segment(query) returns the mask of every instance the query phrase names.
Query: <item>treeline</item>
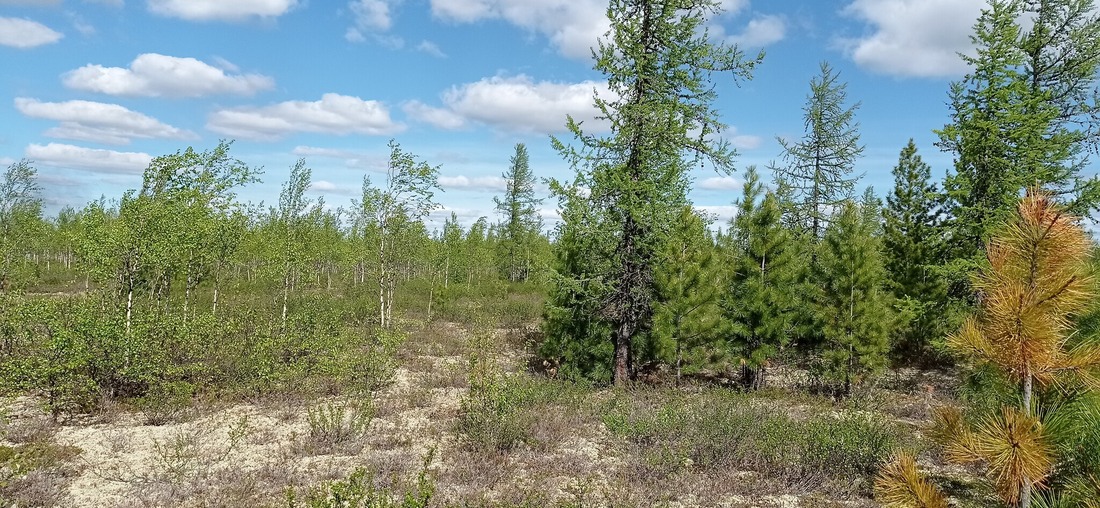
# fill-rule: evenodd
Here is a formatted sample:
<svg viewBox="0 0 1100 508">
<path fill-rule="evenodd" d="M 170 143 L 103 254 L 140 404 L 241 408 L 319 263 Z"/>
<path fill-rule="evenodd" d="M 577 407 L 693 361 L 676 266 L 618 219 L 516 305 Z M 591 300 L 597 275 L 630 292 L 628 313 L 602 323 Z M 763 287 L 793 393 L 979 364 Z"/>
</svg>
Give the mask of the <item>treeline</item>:
<svg viewBox="0 0 1100 508">
<path fill-rule="evenodd" d="M 182 404 L 195 395 L 212 392 L 265 393 L 309 383 L 370 387 L 386 377 L 379 363 L 392 366 L 392 355 L 405 329 L 404 318 L 427 322 L 437 318 L 467 320 L 484 313 L 512 316 L 508 323 L 522 323 L 539 315 L 539 293 L 548 275 L 549 242 L 542 233 L 525 146 L 519 144 L 506 173 L 508 191 L 497 199 L 500 222 L 482 217 L 466 229 L 452 213 L 440 228 L 428 229 L 428 214 L 437 208 L 437 169 L 392 143 L 387 173 L 379 185 L 364 177 L 362 197 L 347 208 L 333 208 L 307 194 L 312 175 L 304 160 L 295 163 L 274 207 L 241 203 L 235 192 L 258 179 L 261 171 L 231 156 L 231 144 L 224 142 L 209 151 L 186 150 L 155 158 L 145 171 L 141 188 L 44 218 L 32 163 L 24 160 L 10 165 L 4 175 L 0 191 L 4 289 L 0 307 L 3 341 L 0 346 L 4 391 L 42 393 L 55 414 L 90 410 L 104 399 L 146 400 L 150 406 Z"/>
<path fill-rule="evenodd" d="M 988 263 L 986 246 L 996 230 L 1015 216 L 1017 203 L 1028 187 L 1052 196 L 1068 214 L 1087 215 L 1100 208 L 1100 179 L 1083 174 L 1097 145 L 1096 76 L 1100 66 L 1100 46 L 1083 37 L 1100 32 L 1100 22 L 1085 1 L 1032 2 L 993 0 L 974 26 L 975 57 L 963 57 L 972 71 L 949 87 L 951 121 L 938 131 L 938 148 L 952 154 L 956 163 L 944 180 L 936 182 L 910 139 L 893 170 L 895 183 L 882 202 L 871 189 L 857 197 L 854 165 L 862 153 L 857 109 L 838 73 L 825 62 L 813 80 L 804 107 L 804 136 L 781 140 L 782 156 L 768 168 L 774 179 L 765 185 L 753 167 L 744 172 L 745 189 L 732 223 L 715 225 L 691 209 L 686 196 L 690 168 L 706 162 L 721 173 L 733 174 L 732 149 L 713 133 L 723 129 L 714 109 L 713 74 L 748 80 L 764 55 L 747 56 L 736 48 L 712 43 L 697 33 L 711 12 L 706 6 L 686 7 L 676 15 L 646 8 L 647 2 L 613 2 L 612 11 L 625 19 L 641 16 L 645 23 L 613 23 L 612 38 L 598 50 L 596 67 L 615 85 L 615 102 L 596 101 L 617 128 L 607 137 L 592 136 L 572 122 L 573 140 L 555 144 L 577 170 L 573 181 L 553 184 L 564 218 L 556 233 L 556 261 L 544 328 L 547 338 L 541 350 L 566 377 L 623 385 L 653 370 L 734 375 L 752 389 L 766 385 L 768 367 L 778 359 L 808 368 L 819 385 L 842 395 L 890 365 L 942 365 L 952 362 L 943 344 L 981 300 L 972 279 Z M 1027 30 L 1018 23 L 1025 17 L 1036 21 Z"/>
</svg>

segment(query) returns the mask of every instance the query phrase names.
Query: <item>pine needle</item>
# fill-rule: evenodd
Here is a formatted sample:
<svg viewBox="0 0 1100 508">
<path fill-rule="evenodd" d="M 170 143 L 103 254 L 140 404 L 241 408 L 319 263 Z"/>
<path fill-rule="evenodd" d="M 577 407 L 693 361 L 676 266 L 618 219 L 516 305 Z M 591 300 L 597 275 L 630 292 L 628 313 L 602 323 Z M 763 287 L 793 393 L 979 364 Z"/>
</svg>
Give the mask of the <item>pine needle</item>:
<svg viewBox="0 0 1100 508">
<path fill-rule="evenodd" d="M 940 490 L 923 476 L 917 468 L 914 457 L 908 451 L 901 451 L 879 472 L 875 482 L 875 498 L 888 508 L 947 508 L 949 505 L 946 498 Z"/>
</svg>

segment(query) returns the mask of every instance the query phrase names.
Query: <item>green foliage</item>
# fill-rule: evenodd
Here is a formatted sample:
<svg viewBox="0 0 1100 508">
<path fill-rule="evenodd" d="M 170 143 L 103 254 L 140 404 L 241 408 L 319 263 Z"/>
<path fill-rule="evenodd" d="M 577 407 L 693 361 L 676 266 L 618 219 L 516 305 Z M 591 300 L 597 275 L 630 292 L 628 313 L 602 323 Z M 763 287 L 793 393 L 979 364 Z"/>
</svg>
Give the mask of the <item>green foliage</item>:
<svg viewBox="0 0 1100 508">
<path fill-rule="evenodd" d="M 769 193 L 758 204 L 761 188 L 755 169 L 751 166 L 746 172 L 746 182 L 738 213 L 734 221 L 729 253 L 731 268 L 728 276 L 727 289 L 721 300 L 721 309 L 732 347 L 742 360 L 744 383 L 754 389 L 764 388 L 768 361 L 787 345 L 794 330 L 796 316 L 795 311 L 800 301 L 795 293 L 805 265 L 797 259 L 797 252 L 790 232 L 782 225 L 779 205 L 774 194 Z"/>
<path fill-rule="evenodd" d="M 690 369 L 705 366 L 708 358 L 716 356 L 714 329 L 717 325 L 717 301 L 719 289 L 718 258 L 715 245 L 707 230 L 707 222 L 689 206 L 684 206 L 672 228 L 669 240 L 662 251 L 655 275 L 658 290 L 654 313 L 654 328 L 649 337 L 649 343 L 640 348 L 639 361 L 654 361 L 675 366 L 678 379 L 684 366 Z"/>
<path fill-rule="evenodd" d="M 13 284 L 20 285 L 18 281 L 11 280 L 21 264 L 14 263 L 25 254 L 29 243 L 37 236 L 44 232 L 45 226 L 41 219 L 42 200 L 39 194 L 41 190 L 37 182 L 37 171 L 27 159 L 9 164 L 0 181 L 0 264 L 0 290 L 8 290 Z"/>
<path fill-rule="evenodd" d="M 536 181 L 534 174 L 530 168 L 527 150 L 525 144 L 519 143 L 515 147 L 515 153 L 511 159 L 509 168 L 502 176 L 507 184 L 506 193 L 503 199 L 494 197 L 497 211 L 503 217 L 500 243 L 502 266 L 508 279 L 513 282 L 526 280 L 537 267 L 542 222 L 537 209 L 543 200 L 535 198 L 534 189 Z"/>
<path fill-rule="evenodd" d="M 953 320 L 945 319 L 949 308 L 945 284 L 937 268 L 943 261 L 943 241 L 940 237 L 936 186 L 930 182 L 931 174 L 930 167 L 922 161 L 914 143 L 912 139 L 900 153 L 898 163 L 893 170 L 895 185 L 892 193 L 887 196 L 887 207 L 883 210 L 884 222 L 883 246 L 888 287 L 898 300 L 902 313 L 908 317 L 892 334 L 894 338 L 892 348 L 895 358 L 900 362 L 910 363 L 931 360 L 935 353 L 933 347 L 948 331 Z"/>
<path fill-rule="evenodd" d="M 311 489 L 300 502 L 294 489 L 288 489 L 286 496 L 287 508 L 427 508 L 435 494 L 436 486 L 428 468 L 431 464 L 435 454 L 434 447 L 425 455 L 423 466 L 416 479 L 415 485 L 401 493 L 394 492 L 380 486 L 376 476 L 364 468 L 357 469 L 345 480 L 337 480 Z"/>
<path fill-rule="evenodd" d="M 341 402 L 323 402 L 312 406 L 307 409 L 307 422 L 309 429 L 306 437 L 311 448 L 324 451 L 331 450 L 334 446 L 345 445 L 363 439 L 367 435 L 369 426 L 375 415 L 376 411 L 371 399 L 355 400 L 348 399 Z"/>
<path fill-rule="evenodd" d="M 850 393 L 851 385 L 879 372 L 884 366 L 888 350 L 887 335 L 891 318 L 888 296 L 883 289 L 884 273 L 880 240 L 872 235 L 874 225 L 861 216 L 859 205 L 847 201 L 827 230 L 818 250 L 818 263 L 814 268 L 813 278 L 821 285 L 815 296 L 818 319 L 826 342 L 823 354 L 825 373 L 831 380 L 843 382 L 843 393 Z"/>
<path fill-rule="evenodd" d="M 851 196 L 854 180 L 850 175 L 856 159 L 863 153 L 863 146 L 859 144 L 859 123 L 854 119 L 859 103 L 847 107 L 847 85 L 839 81 L 839 75 L 826 61 L 820 65 L 820 75 L 812 79 L 810 85 L 811 91 L 803 110 L 805 132 L 803 139 L 793 144 L 779 137 L 786 165 L 772 168 L 778 181 L 786 187 L 795 206 L 790 210 L 793 214 L 792 221 L 809 234 L 815 241 L 821 238 L 832 215 L 831 210 Z"/>
<path fill-rule="evenodd" d="M 628 383 L 635 375 L 634 343 L 650 333 L 657 290 L 654 274 L 666 236 L 666 225 L 673 221 L 686 202 L 687 175 L 692 162 L 709 161 L 719 172 L 729 172 L 734 154 L 727 140 L 711 135 L 724 127 L 713 104 L 717 95 L 709 77 L 716 73 L 730 73 L 736 78 L 747 79 L 763 55 L 748 61 L 736 47 L 712 43 L 701 29 L 720 6 L 712 0 L 697 1 L 612 0 L 606 12 L 612 26 L 594 53 L 596 70 L 607 75 L 611 96 L 594 98 L 596 106 L 613 127 L 608 137 L 588 135 L 571 117 L 567 125 L 580 147 L 568 146 L 554 138 L 554 145 L 577 171 L 576 183 L 590 185 L 588 196 L 559 194 L 565 201 L 587 200 L 591 221 L 566 227 L 599 230 L 615 248 L 605 251 L 611 262 L 600 266 L 586 266 L 571 273 L 560 271 L 555 283 L 561 291 L 578 295 L 576 286 L 588 283 L 575 278 L 582 273 L 599 278 L 606 288 L 598 304 L 587 299 L 577 301 L 583 309 L 596 305 L 611 328 L 612 356 L 611 377 L 616 384 Z M 588 365 L 576 366 L 584 374 L 595 373 Z M 576 309 L 567 298 L 556 302 Z M 565 214 L 565 221 L 575 220 L 578 214 Z M 580 245 L 568 244 L 559 248 L 572 249 Z M 556 340 L 571 340 L 560 335 Z"/>
<path fill-rule="evenodd" d="M 785 409 L 762 400 L 737 394 L 712 392 L 689 397 L 674 393 L 646 392 L 638 396 L 617 395 L 602 409 L 601 418 L 608 431 L 636 446 L 650 465 L 661 475 L 686 470 L 721 471 L 744 469 L 756 471 L 771 478 L 786 478 L 789 482 L 812 488 L 833 484 L 849 488 L 853 483 L 868 480 L 899 444 L 899 431 L 887 419 L 858 412 L 827 413 L 802 420 L 790 418 Z"/>
</svg>

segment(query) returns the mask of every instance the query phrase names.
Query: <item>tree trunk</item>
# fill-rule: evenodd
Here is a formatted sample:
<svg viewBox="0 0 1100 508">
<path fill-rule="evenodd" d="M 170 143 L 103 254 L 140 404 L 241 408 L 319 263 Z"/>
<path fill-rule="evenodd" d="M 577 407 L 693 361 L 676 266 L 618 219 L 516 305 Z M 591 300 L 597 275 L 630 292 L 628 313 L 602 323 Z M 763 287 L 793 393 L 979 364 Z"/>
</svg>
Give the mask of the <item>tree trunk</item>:
<svg viewBox="0 0 1100 508">
<path fill-rule="evenodd" d="M 616 329 L 614 335 L 614 350 L 613 381 L 615 386 L 622 387 L 626 386 L 632 378 L 631 367 L 632 359 L 631 344 L 631 340 L 634 330 L 633 324 L 628 320 L 624 320 Z"/>
<path fill-rule="evenodd" d="M 1023 393 L 1022 408 L 1025 415 L 1032 416 L 1032 406 L 1031 408 L 1033 389 L 1033 379 L 1029 368 L 1023 381 L 1023 385 L 1022 389 Z M 1032 479 L 1025 475 L 1021 477 L 1019 508 L 1030 508 L 1032 499 Z"/>
</svg>

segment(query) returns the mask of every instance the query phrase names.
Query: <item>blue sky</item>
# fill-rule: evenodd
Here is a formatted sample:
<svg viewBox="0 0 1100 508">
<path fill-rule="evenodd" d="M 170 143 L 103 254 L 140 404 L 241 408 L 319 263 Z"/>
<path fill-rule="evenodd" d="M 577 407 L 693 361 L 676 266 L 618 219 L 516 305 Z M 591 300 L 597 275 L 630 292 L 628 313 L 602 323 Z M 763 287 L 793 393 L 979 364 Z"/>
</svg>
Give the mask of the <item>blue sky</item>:
<svg viewBox="0 0 1100 508">
<path fill-rule="evenodd" d="M 139 185 L 148 158 L 185 148 L 210 149 L 221 139 L 235 139 L 233 154 L 251 165 L 264 167 L 263 183 L 241 190 L 242 200 L 274 202 L 292 164 L 301 156 L 313 170 L 312 193 L 339 207 L 358 195 L 364 173 L 379 179 L 391 139 L 441 169 L 440 215 L 454 211 L 467 223 L 483 215 L 494 219 L 492 197 L 502 192 L 502 174 L 517 142 L 527 143 L 534 172 L 541 177 L 570 178 L 571 171 L 550 147 L 549 134 L 562 134 L 566 113 L 581 119 L 592 117 L 592 92 L 603 87 L 603 77 L 593 71 L 588 49 L 607 28 L 603 1 L 591 0 L 0 0 L 0 119 L 0 164 L 27 158 L 35 161 L 48 210 L 118 195 Z M 935 129 L 947 122 L 947 84 L 966 72 L 956 53 L 970 51 L 968 35 L 984 0 L 723 0 L 727 13 L 711 21 L 711 36 L 768 54 L 752 80 L 737 88 L 729 77 L 717 76 L 720 108 L 730 141 L 739 148 L 738 171 L 752 163 L 762 167 L 781 155 L 776 136 L 796 138 L 802 134 L 801 109 L 820 62 L 829 61 L 849 84 L 849 99 L 862 103 L 857 115 L 866 149 L 855 170 L 882 195 L 892 184 L 890 170 L 907 140 L 912 136 L 939 179 L 952 161 L 933 146 Z M 726 220 L 740 191 L 739 180 L 699 170 L 692 193 L 694 203 Z M 555 203 L 546 201 L 544 215 L 552 221 Z"/>
</svg>

